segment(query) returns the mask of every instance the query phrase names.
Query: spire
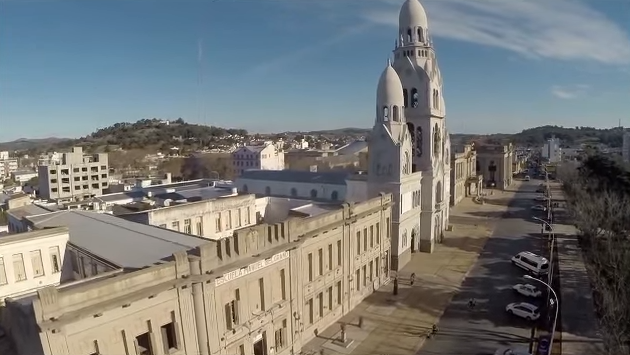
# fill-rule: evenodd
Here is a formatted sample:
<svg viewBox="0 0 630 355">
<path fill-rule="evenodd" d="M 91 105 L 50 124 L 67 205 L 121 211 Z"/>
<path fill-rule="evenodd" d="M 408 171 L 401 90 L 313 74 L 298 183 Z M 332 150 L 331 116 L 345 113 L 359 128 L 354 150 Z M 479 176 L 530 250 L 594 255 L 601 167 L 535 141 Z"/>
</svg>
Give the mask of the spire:
<svg viewBox="0 0 630 355">
<path fill-rule="evenodd" d="M 392 66 L 391 58 L 388 56 L 387 62 L 387 66 L 390 67 Z"/>
</svg>

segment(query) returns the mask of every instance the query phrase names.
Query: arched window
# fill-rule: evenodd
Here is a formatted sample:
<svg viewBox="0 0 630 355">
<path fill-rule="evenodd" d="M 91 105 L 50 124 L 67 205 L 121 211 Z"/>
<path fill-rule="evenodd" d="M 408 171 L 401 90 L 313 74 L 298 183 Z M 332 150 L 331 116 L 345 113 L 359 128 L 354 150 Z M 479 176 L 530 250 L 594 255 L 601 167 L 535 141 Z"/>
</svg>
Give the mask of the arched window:
<svg viewBox="0 0 630 355">
<path fill-rule="evenodd" d="M 265 189 L 265 194 L 266 196 L 270 196 L 271 194 L 271 189 L 268 185 Z"/>
<path fill-rule="evenodd" d="M 411 92 L 412 106 L 412 107 L 417 108 L 419 103 L 419 99 L 418 90 L 415 88 L 413 88 Z"/>
<path fill-rule="evenodd" d="M 313 189 L 310 191 L 310 195 L 312 199 L 318 198 L 317 197 L 318 193 L 316 189 Z"/>
<path fill-rule="evenodd" d="M 248 188 L 247 184 L 244 184 L 242 188 L 243 192 L 248 192 Z"/>
<path fill-rule="evenodd" d="M 400 121 L 399 112 L 398 106 L 393 106 L 392 109 L 392 120 L 396 122 Z"/>
<path fill-rule="evenodd" d="M 408 93 L 407 89 L 403 89 L 403 93 L 404 105 L 406 107 L 408 107 Z"/>
<path fill-rule="evenodd" d="M 407 31 L 407 43 L 411 43 L 413 41 L 412 36 L 412 31 L 410 27 Z"/>
<path fill-rule="evenodd" d="M 292 197 L 296 197 L 297 196 L 297 192 L 296 188 L 291 188 L 291 189 L 290 193 Z"/>
<path fill-rule="evenodd" d="M 439 90 L 436 90 L 436 109 L 440 109 L 440 99 Z"/>
<path fill-rule="evenodd" d="M 443 182 L 439 181 L 436 186 L 435 195 L 436 193 L 436 203 L 441 203 L 443 199 L 442 190 L 442 183 Z"/>
<path fill-rule="evenodd" d="M 420 26 L 417 30 L 418 40 L 420 42 L 424 42 L 423 30 Z"/>
<path fill-rule="evenodd" d="M 337 191 L 333 191 L 331 194 L 331 200 L 336 201 L 338 200 L 338 193 Z"/>
<path fill-rule="evenodd" d="M 384 106 L 383 109 L 383 120 L 385 121 L 389 121 L 389 108 L 386 106 Z"/>
</svg>

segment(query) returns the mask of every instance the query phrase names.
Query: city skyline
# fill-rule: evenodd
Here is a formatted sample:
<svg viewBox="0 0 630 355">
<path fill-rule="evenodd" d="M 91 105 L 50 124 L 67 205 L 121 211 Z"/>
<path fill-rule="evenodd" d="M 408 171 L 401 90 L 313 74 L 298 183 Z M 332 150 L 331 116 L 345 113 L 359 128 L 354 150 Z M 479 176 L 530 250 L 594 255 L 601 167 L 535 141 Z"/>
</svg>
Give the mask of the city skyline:
<svg viewBox="0 0 630 355">
<path fill-rule="evenodd" d="M 0 142 L 25 137 L 78 137 L 114 123 L 149 118 L 175 119 L 182 116 L 188 122 L 247 129 L 256 132 L 308 130 L 348 127 L 371 127 L 374 121 L 375 85 L 397 37 L 397 13 L 402 0 L 326 1 L 315 4 L 270 1 L 259 3 L 244 1 L 203 3 L 199 1 L 146 3 L 134 0 L 114 2 L 25 1 L 0 1 L 5 19 L 0 22 L 0 93 L 3 98 L 0 121 L 7 122 L 0 133 Z M 545 124 L 572 126 L 616 126 L 630 108 L 627 95 L 630 90 L 630 17 L 628 7 L 620 1 L 596 2 L 557 1 L 552 3 L 448 0 L 423 0 L 444 76 L 448 124 L 452 133 L 510 133 Z"/>
</svg>

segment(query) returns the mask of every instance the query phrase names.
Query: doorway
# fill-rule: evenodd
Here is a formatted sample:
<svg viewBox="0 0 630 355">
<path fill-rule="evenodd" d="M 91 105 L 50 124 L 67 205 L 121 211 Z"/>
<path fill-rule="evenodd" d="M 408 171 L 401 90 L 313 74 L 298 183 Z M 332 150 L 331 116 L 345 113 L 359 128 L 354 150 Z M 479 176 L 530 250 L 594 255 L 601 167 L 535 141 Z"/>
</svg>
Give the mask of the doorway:
<svg viewBox="0 0 630 355">
<path fill-rule="evenodd" d="M 265 332 L 263 332 L 262 337 L 258 340 L 254 342 L 253 347 L 254 351 L 254 355 L 267 355 L 266 346 L 266 336 Z"/>
<path fill-rule="evenodd" d="M 415 230 L 416 229 L 412 230 L 411 239 L 411 253 L 415 253 L 416 251 L 416 241 L 415 239 L 416 235 Z"/>
</svg>

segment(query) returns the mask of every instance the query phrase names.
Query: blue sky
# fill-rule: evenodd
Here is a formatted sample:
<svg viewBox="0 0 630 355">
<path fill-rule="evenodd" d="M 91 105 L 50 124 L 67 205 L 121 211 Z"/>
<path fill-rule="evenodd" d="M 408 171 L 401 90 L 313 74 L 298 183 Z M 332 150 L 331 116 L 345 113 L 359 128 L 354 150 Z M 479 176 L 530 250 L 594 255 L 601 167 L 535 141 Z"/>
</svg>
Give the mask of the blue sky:
<svg viewBox="0 0 630 355">
<path fill-rule="evenodd" d="M 290 130 L 306 130 L 354 126 L 369 127 L 373 124 L 376 83 L 396 40 L 398 10 L 403 0 L 123 0 L 0 0 L 0 142 L 23 137 L 77 137 L 117 122 L 149 118 L 184 119 L 188 121 L 264 132 Z M 444 81 L 448 127 L 452 133 L 516 132 L 526 128 L 545 124 L 599 126 L 630 125 L 630 2 L 625 0 L 587 1 L 553 0 L 424 0 Z"/>
</svg>

